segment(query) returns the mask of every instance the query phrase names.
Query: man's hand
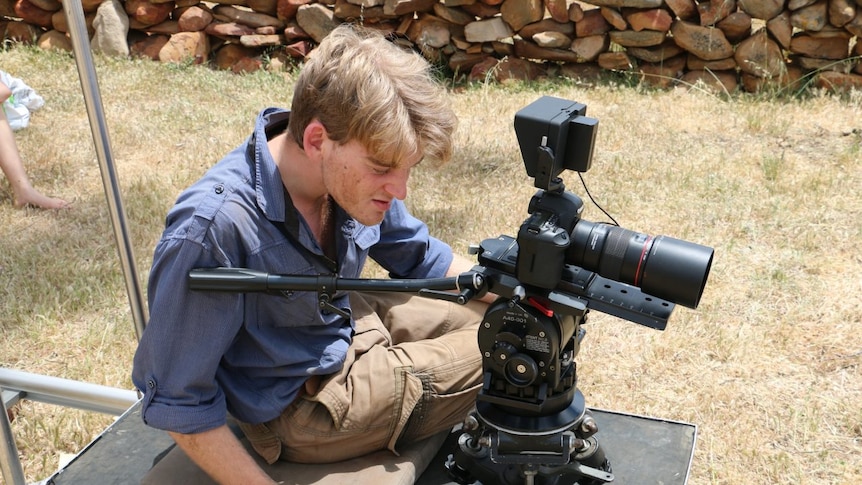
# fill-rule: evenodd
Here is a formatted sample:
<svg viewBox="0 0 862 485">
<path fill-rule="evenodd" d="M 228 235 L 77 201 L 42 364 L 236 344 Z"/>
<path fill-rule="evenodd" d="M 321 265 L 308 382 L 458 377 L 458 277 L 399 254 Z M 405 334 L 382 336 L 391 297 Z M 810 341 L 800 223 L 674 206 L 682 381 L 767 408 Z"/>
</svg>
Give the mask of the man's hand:
<svg viewBox="0 0 862 485">
<path fill-rule="evenodd" d="M 469 260 L 465 257 L 458 254 L 453 254 L 453 260 L 448 269 L 446 275 L 448 277 L 453 277 L 469 271 L 478 263 Z M 481 298 L 474 301 L 480 301 L 486 303 L 492 303 L 498 296 L 489 292 L 487 293 Z"/>
</svg>

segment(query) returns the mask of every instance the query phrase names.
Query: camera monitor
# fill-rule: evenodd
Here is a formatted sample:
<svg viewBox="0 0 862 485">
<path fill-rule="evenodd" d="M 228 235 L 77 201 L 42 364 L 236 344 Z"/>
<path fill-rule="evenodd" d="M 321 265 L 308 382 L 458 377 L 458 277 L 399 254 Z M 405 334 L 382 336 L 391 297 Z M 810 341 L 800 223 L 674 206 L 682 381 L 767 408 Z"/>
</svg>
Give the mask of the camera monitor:
<svg viewBox="0 0 862 485">
<path fill-rule="evenodd" d="M 572 101 L 549 96 L 543 96 L 516 113 L 514 123 L 515 132 L 519 143 L 527 174 L 535 179 L 535 187 L 549 191 L 552 181 L 565 169 L 580 172 L 588 171 L 592 162 L 593 150 L 598 124 L 598 119 L 586 117 L 586 105 Z"/>
</svg>

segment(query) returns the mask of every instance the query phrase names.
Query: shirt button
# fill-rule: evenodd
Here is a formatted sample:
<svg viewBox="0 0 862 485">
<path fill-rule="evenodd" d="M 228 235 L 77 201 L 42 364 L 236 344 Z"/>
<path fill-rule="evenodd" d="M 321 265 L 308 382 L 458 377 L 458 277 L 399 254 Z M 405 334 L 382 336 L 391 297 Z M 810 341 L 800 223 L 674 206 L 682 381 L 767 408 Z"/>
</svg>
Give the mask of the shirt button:
<svg viewBox="0 0 862 485">
<path fill-rule="evenodd" d="M 218 184 L 214 186 L 214 192 L 217 194 L 222 194 L 224 191 L 224 187 L 222 184 Z"/>
<path fill-rule="evenodd" d="M 147 381 L 147 386 L 151 389 L 155 388 L 156 384 L 154 380 L 152 379 L 151 379 Z"/>
</svg>

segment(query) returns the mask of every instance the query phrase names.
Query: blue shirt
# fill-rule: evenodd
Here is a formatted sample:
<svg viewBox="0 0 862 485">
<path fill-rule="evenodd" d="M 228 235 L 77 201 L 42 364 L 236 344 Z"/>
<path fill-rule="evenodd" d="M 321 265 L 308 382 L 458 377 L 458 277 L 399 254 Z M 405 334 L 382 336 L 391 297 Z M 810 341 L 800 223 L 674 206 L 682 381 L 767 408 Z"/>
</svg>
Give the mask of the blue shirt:
<svg viewBox="0 0 862 485">
<path fill-rule="evenodd" d="M 429 235 L 426 225 L 410 215 L 401 201 L 395 200 L 379 226 L 363 226 L 337 206 L 335 212 L 337 262 L 328 259 L 314 239 L 308 226 L 289 200 L 266 140 L 285 129 L 290 112 L 272 107 L 261 112 L 249 141 L 232 151 L 180 196 L 167 216 L 166 228 L 156 248 L 148 285 L 149 320 L 134 358 L 133 383 L 143 393 L 142 416 L 149 426 L 181 433 L 202 432 L 225 424 L 227 411 L 244 422 L 259 423 L 274 419 L 293 401 L 307 377 L 316 374 L 325 375 L 340 371 L 352 336 L 353 322 L 333 312 L 320 311 L 315 291 L 288 292 L 284 295 L 191 291 L 186 277 L 193 268 L 236 267 L 255 269 L 274 274 L 303 275 L 336 274 L 345 278 L 358 278 L 369 255 L 396 278 L 430 278 L 444 276 L 452 260 L 451 247 Z M 331 302 L 336 308 L 350 309 L 347 293 L 339 291 Z"/>
</svg>

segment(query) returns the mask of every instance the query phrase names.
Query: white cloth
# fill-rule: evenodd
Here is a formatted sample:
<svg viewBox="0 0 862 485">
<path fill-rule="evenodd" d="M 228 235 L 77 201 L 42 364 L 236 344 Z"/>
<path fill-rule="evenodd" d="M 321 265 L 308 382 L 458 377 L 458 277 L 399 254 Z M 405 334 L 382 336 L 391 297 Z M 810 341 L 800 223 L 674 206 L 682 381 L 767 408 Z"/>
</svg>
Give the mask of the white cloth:
<svg viewBox="0 0 862 485">
<path fill-rule="evenodd" d="M 19 79 L 10 75 L 4 71 L 0 70 L 0 81 L 9 88 L 12 94 L 2 105 L 11 128 L 15 131 L 25 128 L 29 125 L 30 113 L 44 106 L 44 100 L 36 91 Z"/>
</svg>

